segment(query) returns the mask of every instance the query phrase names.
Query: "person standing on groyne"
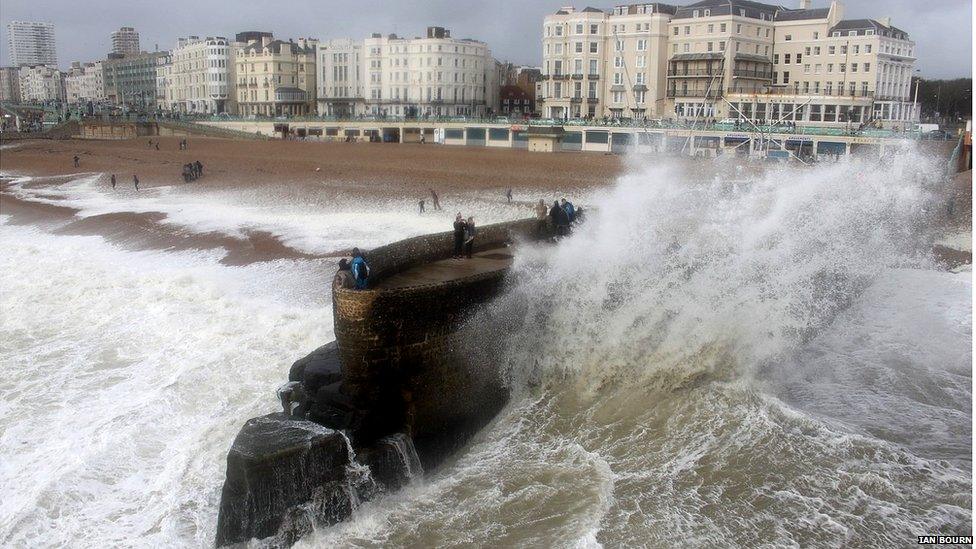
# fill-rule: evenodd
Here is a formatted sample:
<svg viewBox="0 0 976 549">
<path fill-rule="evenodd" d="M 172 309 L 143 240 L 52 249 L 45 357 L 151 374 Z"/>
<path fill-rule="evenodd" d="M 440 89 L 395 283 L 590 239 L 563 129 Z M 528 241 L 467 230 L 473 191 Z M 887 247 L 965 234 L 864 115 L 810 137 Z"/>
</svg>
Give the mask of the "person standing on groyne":
<svg viewBox="0 0 976 549">
<path fill-rule="evenodd" d="M 543 199 L 540 199 L 535 207 L 535 212 L 538 223 L 538 230 L 540 233 L 544 230 L 547 219 L 548 214 L 548 210 Z"/>
<path fill-rule="evenodd" d="M 513 197 L 513 193 L 512 188 L 508 188 L 506 195 L 507 201 L 510 205 Z"/>
<path fill-rule="evenodd" d="M 436 210 L 441 210 L 441 207 L 439 203 L 439 199 L 437 193 L 431 188 L 430 187 L 429 191 L 431 195 L 433 209 Z"/>
<path fill-rule="evenodd" d="M 452 257 L 458 260 L 461 256 L 465 233 L 465 226 L 466 224 L 460 212 L 458 212 L 453 225 L 454 247 L 454 253 Z"/>
<path fill-rule="evenodd" d="M 355 288 L 361 290 L 366 289 L 369 275 L 369 267 L 358 247 L 353 249 L 353 259 L 351 265 L 352 274 L 355 280 Z"/>
<path fill-rule="evenodd" d="M 464 235 L 465 233 L 465 239 L 464 243 L 465 255 L 468 259 L 472 259 L 473 243 L 477 232 L 473 217 L 468 217 L 465 226 Z"/>
<path fill-rule="evenodd" d="M 79 160 L 80 162 L 79 156 L 75 155 L 73 158 L 73 166 L 75 167 L 79 167 L 80 163 Z"/>
<path fill-rule="evenodd" d="M 351 265 L 347 259 L 342 258 L 339 263 L 338 270 L 334 279 L 334 287 L 349 289 L 356 287 L 356 281 L 351 269 Z"/>
<path fill-rule="evenodd" d="M 425 212 L 425 201 L 426 200 L 423 199 L 419 200 L 419 213 L 422 214 Z"/>
<path fill-rule="evenodd" d="M 116 181 L 116 176 L 115 174 L 111 174 L 110 182 L 113 190 L 116 189 L 117 179 Z"/>
<path fill-rule="evenodd" d="M 559 202 L 557 199 L 550 210 L 549 215 L 558 235 L 564 235 L 569 231 L 567 231 L 569 223 L 567 214 L 565 209 L 561 207 Z"/>
<path fill-rule="evenodd" d="M 133 177 L 133 181 L 136 192 L 137 191 L 139 190 L 139 180 L 137 176 L 137 175 L 134 174 Z"/>
</svg>

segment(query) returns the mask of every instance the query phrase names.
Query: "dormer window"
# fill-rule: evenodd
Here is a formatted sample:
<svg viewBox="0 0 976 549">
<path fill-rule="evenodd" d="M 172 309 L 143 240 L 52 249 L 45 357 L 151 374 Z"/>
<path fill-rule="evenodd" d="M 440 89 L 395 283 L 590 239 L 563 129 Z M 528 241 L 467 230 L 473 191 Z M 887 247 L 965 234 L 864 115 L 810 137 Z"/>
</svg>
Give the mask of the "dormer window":
<svg viewBox="0 0 976 549">
<path fill-rule="evenodd" d="M 694 10 L 693 13 L 693 18 L 698 18 L 700 13 L 700 11 L 698 10 Z"/>
<path fill-rule="evenodd" d="M 870 29 L 865 31 L 865 35 L 866 35 L 870 36 L 875 34 L 875 31 L 872 29 Z"/>
<path fill-rule="evenodd" d="M 832 33 L 833 38 L 834 37 L 840 37 L 841 35 L 842 34 L 838 31 L 836 31 Z"/>
<path fill-rule="evenodd" d="M 849 31 L 848 34 L 848 36 L 855 36 L 857 35 L 857 31 Z"/>
<path fill-rule="evenodd" d="M 710 9 L 706 9 L 703 11 L 703 15 L 706 17 L 709 17 L 710 15 Z"/>
</svg>

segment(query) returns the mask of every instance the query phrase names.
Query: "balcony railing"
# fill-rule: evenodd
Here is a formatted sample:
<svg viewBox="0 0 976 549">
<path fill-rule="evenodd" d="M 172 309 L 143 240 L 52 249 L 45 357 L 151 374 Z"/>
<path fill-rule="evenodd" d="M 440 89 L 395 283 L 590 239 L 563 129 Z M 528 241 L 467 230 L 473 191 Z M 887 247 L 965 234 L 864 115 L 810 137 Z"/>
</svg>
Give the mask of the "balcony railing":
<svg viewBox="0 0 976 549">
<path fill-rule="evenodd" d="M 600 75 L 596 73 L 591 73 L 587 75 L 587 79 L 592 80 L 598 80 L 600 79 Z"/>
<path fill-rule="evenodd" d="M 822 91 L 801 91 L 800 89 L 792 87 L 774 87 L 758 89 L 737 87 L 732 87 L 725 90 L 729 93 L 752 95 L 770 95 L 781 96 L 785 95 L 808 96 L 814 96 L 846 98 L 873 98 L 875 93 L 867 90 L 857 90 L 851 93 L 849 90 L 838 93 L 834 90 L 830 89 L 826 89 Z"/>
<path fill-rule="evenodd" d="M 572 77 L 573 80 L 582 80 L 583 78 L 583 74 L 579 73 L 581 74 L 573 74 Z"/>
<path fill-rule="evenodd" d="M 718 98 L 722 96 L 722 89 L 714 90 L 679 90 L 669 89 L 667 92 L 667 97 L 672 98 L 678 97 L 701 98 Z"/>
<path fill-rule="evenodd" d="M 581 103 L 582 101 L 582 97 L 578 96 L 575 96 L 570 99 L 571 103 Z"/>
<path fill-rule="evenodd" d="M 737 77 L 754 78 L 760 79 L 771 80 L 772 78 L 772 72 L 743 69 L 733 69 L 733 75 Z"/>
<path fill-rule="evenodd" d="M 720 70 L 710 70 L 702 69 L 700 70 L 670 70 L 667 74 L 668 77 L 699 77 L 722 76 L 724 71 Z"/>
</svg>

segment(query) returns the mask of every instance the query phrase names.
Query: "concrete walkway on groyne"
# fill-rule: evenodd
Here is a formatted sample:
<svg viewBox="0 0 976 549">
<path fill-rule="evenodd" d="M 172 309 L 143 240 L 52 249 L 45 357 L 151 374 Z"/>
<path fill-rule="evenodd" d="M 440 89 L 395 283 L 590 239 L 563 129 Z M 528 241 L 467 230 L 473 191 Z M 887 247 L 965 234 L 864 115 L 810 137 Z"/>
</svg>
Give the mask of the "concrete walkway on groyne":
<svg viewBox="0 0 976 549">
<path fill-rule="evenodd" d="M 442 283 L 506 269 L 513 264 L 513 250 L 509 247 L 498 247 L 474 253 L 471 259 L 446 259 L 423 264 L 397 273 L 380 281 L 374 288 L 378 290 L 387 290 Z"/>
</svg>

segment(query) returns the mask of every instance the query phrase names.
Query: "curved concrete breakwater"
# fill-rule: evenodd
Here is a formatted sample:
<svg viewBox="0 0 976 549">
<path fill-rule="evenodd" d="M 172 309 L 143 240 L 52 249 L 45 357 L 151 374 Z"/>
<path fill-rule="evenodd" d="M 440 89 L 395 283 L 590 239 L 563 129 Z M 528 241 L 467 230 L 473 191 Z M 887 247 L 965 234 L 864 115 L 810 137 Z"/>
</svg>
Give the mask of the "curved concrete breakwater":
<svg viewBox="0 0 976 549">
<path fill-rule="evenodd" d="M 332 288 L 336 339 L 296 362 L 279 394 L 285 411 L 251 419 L 244 424 L 228 453 L 226 479 L 222 490 L 215 545 L 219 546 L 272 537 L 275 545 L 289 545 L 319 524 L 332 524 L 348 517 L 357 504 L 382 492 L 397 489 L 443 460 L 493 417 L 509 397 L 495 365 L 481 363 L 460 351 L 458 330 L 476 307 L 498 293 L 511 265 L 513 243 L 552 238 L 553 228 L 532 218 L 480 227 L 473 259 L 452 261 L 453 235 L 447 232 L 406 239 L 364 253 L 371 269 L 370 288 L 360 291 L 338 287 Z"/>
</svg>

